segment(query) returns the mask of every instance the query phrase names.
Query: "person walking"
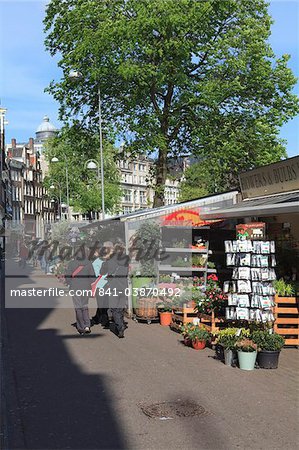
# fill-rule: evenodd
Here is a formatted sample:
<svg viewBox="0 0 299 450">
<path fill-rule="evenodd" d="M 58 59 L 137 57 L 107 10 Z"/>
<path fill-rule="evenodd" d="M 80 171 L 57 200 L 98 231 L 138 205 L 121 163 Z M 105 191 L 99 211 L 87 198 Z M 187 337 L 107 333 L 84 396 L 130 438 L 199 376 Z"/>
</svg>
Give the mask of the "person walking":
<svg viewBox="0 0 299 450">
<path fill-rule="evenodd" d="M 91 295 L 91 284 L 95 277 L 95 273 L 91 262 L 88 258 L 88 249 L 84 247 L 80 247 L 80 251 L 75 252 L 75 257 L 69 262 L 66 273 L 66 282 L 70 289 L 71 296 L 72 294 L 76 317 L 76 327 L 80 335 L 90 334 L 90 322 L 88 304 L 89 298 Z"/>
<path fill-rule="evenodd" d="M 96 313 L 91 319 L 91 326 L 93 326 L 101 323 L 104 328 L 109 328 L 109 318 L 108 314 L 109 300 L 105 294 L 105 288 L 107 284 L 107 278 L 106 280 L 107 273 L 103 273 L 101 269 L 103 264 L 110 256 L 111 252 L 113 249 L 113 243 L 110 241 L 106 241 L 101 249 L 95 253 L 96 258 L 92 263 L 96 277 L 102 276 L 101 277 L 97 284 L 96 289 L 95 295 L 97 303 L 97 308 Z M 104 295 L 101 295 L 103 291 L 100 289 L 104 289 Z"/>
<path fill-rule="evenodd" d="M 110 289 L 109 305 L 116 328 L 117 334 L 119 338 L 124 338 L 124 332 L 126 328 L 124 320 L 124 310 L 127 305 L 127 297 L 128 279 L 127 281 L 129 266 L 129 258 L 126 254 L 125 247 L 122 242 L 117 242 L 114 246 L 106 261 L 102 264 L 101 271 L 102 273 L 106 273 L 108 282 L 105 288 L 106 291 Z"/>
<path fill-rule="evenodd" d="M 28 256 L 29 252 L 25 242 L 23 241 L 20 246 L 19 255 L 19 265 L 21 268 L 25 268 L 26 266 Z"/>
</svg>

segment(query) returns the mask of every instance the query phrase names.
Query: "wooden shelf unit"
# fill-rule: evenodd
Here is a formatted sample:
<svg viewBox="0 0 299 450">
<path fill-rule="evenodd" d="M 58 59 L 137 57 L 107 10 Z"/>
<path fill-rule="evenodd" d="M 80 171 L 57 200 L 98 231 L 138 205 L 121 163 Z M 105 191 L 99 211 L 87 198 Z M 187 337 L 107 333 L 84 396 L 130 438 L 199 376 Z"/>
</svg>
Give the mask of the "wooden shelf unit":
<svg viewBox="0 0 299 450">
<path fill-rule="evenodd" d="M 274 308 L 275 323 L 274 324 L 274 331 L 284 337 L 286 346 L 299 346 L 299 298 L 295 297 L 282 297 L 276 296 L 275 299 L 276 306 Z"/>
</svg>

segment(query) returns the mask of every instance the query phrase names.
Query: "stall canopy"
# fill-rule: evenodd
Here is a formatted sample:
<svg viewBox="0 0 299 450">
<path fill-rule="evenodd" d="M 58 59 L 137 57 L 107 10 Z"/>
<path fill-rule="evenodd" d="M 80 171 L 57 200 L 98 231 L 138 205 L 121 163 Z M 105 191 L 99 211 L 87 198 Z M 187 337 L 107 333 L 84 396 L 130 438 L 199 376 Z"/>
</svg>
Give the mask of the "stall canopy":
<svg viewBox="0 0 299 450">
<path fill-rule="evenodd" d="M 204 212 L 214 211 L 214 209 L 225 208 L 232 206 L 238 201 L 238 191 L 234 190 L 220 194 L 215 194 L 198 199 L 177 204 L 146 209 L 126 214 L 110 217 L 102 221 L 97 221 L 85 226 L 84 229 L 92 228 L 98 224 L 103 226 L 111 224 L 111 221 L 128 222 L 130 223 L 148 219 L 164 218 L 179 217 L 184 215 L 186 217 L 189 213 L 190 225 L 191 227 L 194 220 L 194 226 L 202 226 L 206 224 L 208 219 L 202 219 L 201 217 Z"/>
<path fill-rule="evenodd" d="M 207 211 L 202 214 L 202 219 L 206 220 L 215 219 L 237 218 L 255 216 L 262 217 L 282 214 L 299 213 L 299 191 L 295 191 L 284 194 L 280 194 L 258 198 L 244 200 L 239 203 L 227 208 L 220 208 L 216 210 Z"/>
</svg>

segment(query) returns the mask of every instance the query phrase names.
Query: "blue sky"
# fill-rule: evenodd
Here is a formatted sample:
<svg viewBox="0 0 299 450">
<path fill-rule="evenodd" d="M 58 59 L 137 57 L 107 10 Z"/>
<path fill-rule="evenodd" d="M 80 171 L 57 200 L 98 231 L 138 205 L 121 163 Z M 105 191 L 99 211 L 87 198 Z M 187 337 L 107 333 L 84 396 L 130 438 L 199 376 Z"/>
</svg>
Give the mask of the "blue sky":
<svg viewBox="0 0 299 450">
<path fill-rule="evenodd" d="M 7 117 L 9 123 L 6 127 L 6 139 L 8 143 L 13 136 L 19 141 L 27 141 L 30 136 L 34 137 L 36 129 L 46 113 L 52 121 L 58 128 L 60 124 L 57 119 L 58 106 L 51 97 L 43 91 L 52 79 L 58 79 L 60 74 L 55 61 L 44 49 L 43 42 L 44 38 L 42 21 L 46 2 L 39 0 L 18 0 L 0 0 L 0 37 L 1 41 L 0 58 L 0 92 L 1 106 L 8 108 Z M 270 3 L 270 13 L 275 20 L 270 41 L 277 56 L 288 52 L 291 56 L 289 64 L 296 76 L 299 77 L 299 0 L 275 0 Z M 297 117 L 281 129 L 281 137 L 288 140 L 287 148 L 289 157 L 298 154 L 299 144 L 299 118 Z M 297 95 L 299 92 L 299 83 L 296 87 Z"/>
</svg>

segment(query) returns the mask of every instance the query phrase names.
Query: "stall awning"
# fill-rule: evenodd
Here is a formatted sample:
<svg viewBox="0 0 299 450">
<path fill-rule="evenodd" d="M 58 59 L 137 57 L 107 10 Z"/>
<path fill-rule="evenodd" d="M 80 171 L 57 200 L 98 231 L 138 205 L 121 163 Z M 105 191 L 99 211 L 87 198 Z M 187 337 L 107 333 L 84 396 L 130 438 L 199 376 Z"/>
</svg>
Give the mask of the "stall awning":
<svg viewBox="0 0 299 450">
<path fill-rule="evenodd" d="M 264 197 L 249 200 L 245 200 L 229 208 L 221 208 L 208 212 L 202 213 L 202 218 L 206 220 L 210 219 L 239 218 L 255 216 L 260 217 L 277 215 L 282 214 L 299 213 L 299 191 L 289 193 Z"/>
</svg>

